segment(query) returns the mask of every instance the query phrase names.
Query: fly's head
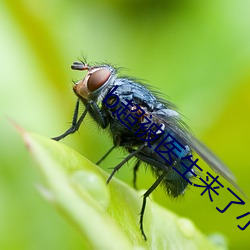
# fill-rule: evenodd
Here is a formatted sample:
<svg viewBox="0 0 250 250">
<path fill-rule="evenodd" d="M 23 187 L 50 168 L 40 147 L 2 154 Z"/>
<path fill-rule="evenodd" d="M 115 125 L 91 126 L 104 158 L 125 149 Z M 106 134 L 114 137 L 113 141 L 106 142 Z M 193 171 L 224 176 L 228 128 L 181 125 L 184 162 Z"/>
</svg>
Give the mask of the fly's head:
<svg viewBox="0 0 250 250">
<path fill-rule="evenodd" d="M 114 68 L 108 65 L 94 66 L 89 66 L 88 64 L 81 62 L 74 62 L 71 67 L 72 69 L 77 70 L 84 70 L 88 71 L 85 77 L 74 85 L 73 89 L 76 95 L 82 99 L 87 100 L 96 98 L 100 95 L 104 88 L 112 82 L 116 74 Z"/>
</svg>

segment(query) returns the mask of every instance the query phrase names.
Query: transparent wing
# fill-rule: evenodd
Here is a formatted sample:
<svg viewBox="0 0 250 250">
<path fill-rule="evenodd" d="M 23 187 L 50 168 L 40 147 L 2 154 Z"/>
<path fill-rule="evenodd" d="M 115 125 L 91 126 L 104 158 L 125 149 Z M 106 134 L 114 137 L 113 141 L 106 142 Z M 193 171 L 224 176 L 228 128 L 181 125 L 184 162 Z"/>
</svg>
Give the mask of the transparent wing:
<svg viewBox="0 0 250 250">
<path fill-rule="evenodd" d="M 174 115 L 169 111 L 165 112 L 164 110 L 159 113 L 153 113 L 154 120 L 165 125 L 169 129 L 171 130 L 187 144 L 194 151 L 207 163 L 209 167 L 222 176 L 234 186 L 238 190 L 246 197 L 244 193 L 236 183 L 236 178 L 226 165 L 209 149 L 201 142 L 191 134 L 187 127 L 180 119 L 179 115 Z"/>
<path fill-rule="evenodd" d="M 188 133 L 189 141 L 190 145 L 193 150 L 213 169 L 220 174 L 226 179 L 230 182 L 236 182 L 236 178 L 226 165 L 209 149 L 201 142 L 196 138 L 193 136 L 189 134 Z"/>
<path fill-rule="evenodd" d="M 222 176 L 228 181 L 239 191 L 246 197 L 246 196 L 239 186 L 236 183 L 236 179 L 232 172 L 229 169 L 216 155 L 201 142 L 191 134 L 187 135 L 190 147 L 209 165 L 209 167 Z"/>
</svg>

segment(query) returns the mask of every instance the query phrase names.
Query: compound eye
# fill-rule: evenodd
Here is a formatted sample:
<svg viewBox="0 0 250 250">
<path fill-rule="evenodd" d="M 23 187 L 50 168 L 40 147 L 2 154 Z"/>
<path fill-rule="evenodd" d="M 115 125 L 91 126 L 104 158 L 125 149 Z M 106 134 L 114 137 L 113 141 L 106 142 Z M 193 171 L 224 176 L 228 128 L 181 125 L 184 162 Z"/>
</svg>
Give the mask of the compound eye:
<svg viewBox="0 0 250 250">
<path fill-rule="evenodd" d="M 90 75 L 88 80 L 87 85 L 89 91 L 92 92 L 96 90 L 102 86 L 108 79 L 110 76 L 111 72 L 107 69 L 104 68 L 96 71 L 91 74 Z"/>
</svg>

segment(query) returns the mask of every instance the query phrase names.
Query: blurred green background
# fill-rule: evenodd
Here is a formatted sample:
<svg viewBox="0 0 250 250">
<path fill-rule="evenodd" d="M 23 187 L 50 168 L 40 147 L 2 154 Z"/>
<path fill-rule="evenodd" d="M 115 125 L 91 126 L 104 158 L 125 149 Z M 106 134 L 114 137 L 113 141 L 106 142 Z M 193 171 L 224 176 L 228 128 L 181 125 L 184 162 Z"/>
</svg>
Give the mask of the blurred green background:
<svg viewBox="0 0 250 250">
<path fill-rule="evenodd" d="M 79 1 L 39 0 L 35 1 L 0 1 L 0 10 L 0 162 L 0 249 L 81 249 L 82 237 L 57 211 L 40 196 L 34 187 L 39 181 L 39 176 L 19 136 L 8 120 L 8 116 L 26 129 L 50 137 L 59 135 L 69 127 L 76 99 L 72 91 L 72 81 L 82 78 L 82 73 L 70 70 L 71 63 L 84 54 L 90 62 L 107 61 L 118 66 L 125 66 L 124 74 L 144 79 L 169 97 L 179 108 L 193 132 L 224 160 L 235 174 L 242 189 L 250 196 L 249 173 L 249 161 L 248 157 L 250 136 L 249 125 L 250 93 L 250 1 L 245 0 L 177 1 L 159 1 L 133 0 Z M 250 211 L 249 201 L 244 198 L 246 206 L 233 205 L 224 214 L 220 214 L 215 207 L 224 208 L 233 198 L 225 188 L 210 202 L 208 195 L 199 196 L 203 190 L 191 187 L 184 197 L 174 200 L 166 196 L 163 189 L 159 188 L 153 195 L 153 199 L 180 215 L 191 218 L 197 226 L 206 234 L 217 232 L 224 234 L 230 241 L 230 249 L 250 249 L 249 237 L 250 227 L 243 231 L 237 228 L 238 223 L 243 227 L 250 219 L 250 215 L 237 221 L 236 217 Z M 72 147 L 95 163 L 110 147 L 112 142 L 105 132 L 98 130 L 89 117 L 81 127 L 80 132 L 67 138 L 62 142 Z M 146 189 L 154 180 L 150 173 L 142 168 L 139 173 L 139 187 Z M 115 166 L 124 156 L 122 151 L 117 150 L 101 166 L 106 169 Z M 132 163 L 120 170 L 117 177 L 130 184 L 132 183 Z M 222 181 L 225 187 L 230 186 L 226 181 Z"/>
</svg>

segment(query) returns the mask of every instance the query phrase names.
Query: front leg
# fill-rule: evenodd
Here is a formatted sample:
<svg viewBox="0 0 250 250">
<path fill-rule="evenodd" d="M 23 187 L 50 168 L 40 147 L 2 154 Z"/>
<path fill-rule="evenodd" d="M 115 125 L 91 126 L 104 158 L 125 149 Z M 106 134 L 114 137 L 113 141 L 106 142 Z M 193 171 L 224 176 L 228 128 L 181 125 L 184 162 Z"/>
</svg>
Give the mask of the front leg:
<svg viewBox="0 0 250 250">
<path fill-rule="evenodd" d="M 79 107 L 79 98 L 76 103 L 71 127 L 64 133 L 62 135 L 52 138 L 54 140 L 58 141 L 64 138 L 70 134 L 75 133 L 79 128 L 88 111 L 89 107 L 89 105 L 86 106 L 86 108 L 82 114 L 78 121 L 77 122 L 78 117 Z"/>
<path fill-rule="evenodd" d="M 105 113 L 103 112 L 102 111 L 97 104 L 97 103 L 91 100 L 89 102 L 90 107 L 89 112 L 91 115 L 100 126 L 104 129 L 108 126 L 108 123 L 107 118 Z"/>
</svg>

